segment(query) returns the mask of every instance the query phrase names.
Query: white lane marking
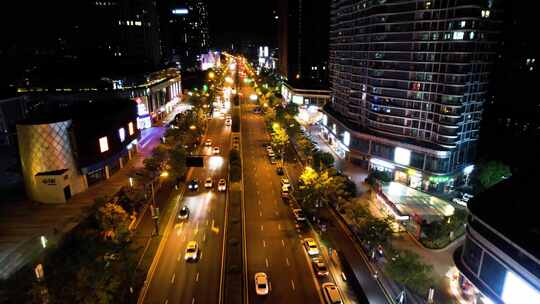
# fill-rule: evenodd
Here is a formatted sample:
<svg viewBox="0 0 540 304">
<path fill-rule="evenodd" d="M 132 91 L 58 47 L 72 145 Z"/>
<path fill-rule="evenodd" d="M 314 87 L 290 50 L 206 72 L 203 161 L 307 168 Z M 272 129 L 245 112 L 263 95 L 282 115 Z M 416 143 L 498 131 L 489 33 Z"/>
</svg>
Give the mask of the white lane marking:
<svg viewBox="0 0 540 304">
<path fill-rule="evenodd" d="M 282 246 L 285 247 L 285 243 L 283 239 L 280 241 L 282 242 Z"/>
<path fill-rule="evenodd" d="M 281 226 L 282 225 L 278 224 L 278 230 L 281 230 Z"/>
<path fill-rule="evenodd" d="M 192 304 L 196 303 L 195 302 L 195 297 L 193 297 L 192 302 Z"/>
<path fill-rule="evenodd" d="M 263 241 L 262 239 L 263 247 L 266 247 L 266 243 L 264 239 Z"/>
<path fill-rule="evenodd" d="M 267 269 L 269 266 L 268 258 L 265 258 L 265 262 Z"/>
<path fill-rule="evenodd" d="M 292 290 L 295 290 L 295 285 L 293 280 L 291 278 L 291 282 Z"/>
<path fill-rule="evenodd" d="M 260 192 L 257 188 L 257 190 L 256 192 L 258 197 L 260 194 Z"/>
<path fill-rule="evenodd" d="M 200 281 L 199 280 L 199 273 L 198 271 L 195 279 L 196 282 Z"/>
<path fill-rule="evenodd" d="M 203 242 L 207 241 L 206 240 L 206 232 L 204 232 L 203 235 Z"/>
<path fill-rule="evenodd" d="M 164 304 L 168 304 L 168 299 L 166 299 L 164 303 Z"/>
<path fill-rule="evenodd" d="M 181 253 L 180 252 L 177 258 L 177 261 L 180 261 L 181 257 Z"/>
<path fill-rule="evenodd" d="M 206 221 L 206 226 L 208 226 L 209 222 L 208 218 Z"/>
<path fill-rule="evenodd" d="M 199 260 L 202 260 L 203 254 L 202 250 L 200 254 Z"/>
<path fill-rule="evenodd" d="M 260 211 L 259 214 L 260 217 L 262 217 L 262 211 Z"/>
<path fill-rule="evenodd" d="M 287 266 L 290 266 L 290 262 L 289 262 L 288 258 L 286 258 L 286 262 Z"/>
<path fill-rule="evenodd" d="M 279 212 L 277 211 L 275 212 L 276 216 L 279 216 Z"/>
<path fill-rule="evenodd" d="M 264 229 L 263 225 L 261 225 L 261 231 L 265 230 Z"/>
<path fill-rule="evenodd" d="M 261 205 L 261 200 L 258 200 L 258 204 Z"/>
<path fill-rule="evenodd" d="M 175 273 L 173 273 L 173 275 L 171 279 L 171 284 L 174 284 L 175 277 Z"/>
</svg>

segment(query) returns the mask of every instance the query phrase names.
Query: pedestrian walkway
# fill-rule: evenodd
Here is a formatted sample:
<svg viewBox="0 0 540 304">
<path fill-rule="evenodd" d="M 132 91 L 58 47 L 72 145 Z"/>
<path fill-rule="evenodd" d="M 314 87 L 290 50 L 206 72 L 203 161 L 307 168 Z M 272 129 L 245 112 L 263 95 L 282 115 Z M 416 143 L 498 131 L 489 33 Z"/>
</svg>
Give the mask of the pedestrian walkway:
<svg viewBox="0 0 540 304">
<path fill-rule="evenodd" d="M 424 247 L 407 233 L 402 233 L 394 237 L 391 242 L 394 248 L 402 250 L 408 250 L 417 254 L 421 257 L 423 262 L 433 266 L 433 272 L 436 278 L 440 279 L 441 284 L 435 294 L 435 298 L 445 303 L 452 298 L 449 292 L 450 288 L 448 275 L 455 266 L 453 262 L 452 255 L 455 249 L 463 243 L 463 237 L 459 238 L 447 247 L 439 250 L 432 250 Z M 317 143 L 320 149 L 325 152 L 331 153 L 335 159 L 335 167 L 349 177 L 354 181 L 360 194 L 364 193 L 367 197 L 369 194 L 365 192 L 370 188 L 363 182 L 368 174 L 368 170 L 351 163 L 338 156 L 319 135 L 315 127 L 310 127 L 308 130 L 312 140 Z M 394 283 L 381 276 L 380 281 L 394 294 L 400 292 L 400 288 Z M 384 217 L 387 216 L 376 207 L 379 206 L 370 200 L 369 205 L 372 214 L 378 217 Z M 349 226 L 352 223 L 345 217 L 344 218 Z M 415 301 L 421 301 L 421 299 L 414 297 Z M 298 170 L 297 166 L 293 165 L 296 170 Z"/>
<path fill-rule="evenodd" d="M 43 250 L 42 235 L 49 246 L 57 242 L 61 237 L 72 229 L 83 219 L 87 216 L 96 198 L 111 196 L 118 192 L 121 187 L 129 185 L 129 178 L 137 168 L 141 167 L 143 159 L 149 155 L 154 147 L 158 145 L 165 128 L 159 127 L 142 130 L 138 154 L 121 169 L 107 180 L 91 186 L 85 191 L 75 195 L 65 204 L 46 205 L 25 201 L 14 204 L 1 204 L 0 211 L 0 279 L 5 279 L 40 254 Z"/>
</svg>

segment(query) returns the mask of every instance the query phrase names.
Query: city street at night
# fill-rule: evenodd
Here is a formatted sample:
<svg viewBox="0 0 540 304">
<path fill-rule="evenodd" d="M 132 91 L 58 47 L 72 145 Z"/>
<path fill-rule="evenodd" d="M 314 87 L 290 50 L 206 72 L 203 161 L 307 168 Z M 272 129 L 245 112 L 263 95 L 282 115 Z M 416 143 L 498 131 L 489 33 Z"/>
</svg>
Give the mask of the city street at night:
<svg viewBox="0 0 540 304">
<path fill-rule="evenodd" d="M 382 1 L 303 0 L 221 1 L 197 0 L 90 0 L 37 2 L 11 1 L 1 24 L 0 72 L 0 303 L 74 304 L 540 304 L 540 251 L 534 193 L 540 170 L 540 105 L 536 90 L 538 75 L 537 13 L 531 0 Z"/>
</svg>

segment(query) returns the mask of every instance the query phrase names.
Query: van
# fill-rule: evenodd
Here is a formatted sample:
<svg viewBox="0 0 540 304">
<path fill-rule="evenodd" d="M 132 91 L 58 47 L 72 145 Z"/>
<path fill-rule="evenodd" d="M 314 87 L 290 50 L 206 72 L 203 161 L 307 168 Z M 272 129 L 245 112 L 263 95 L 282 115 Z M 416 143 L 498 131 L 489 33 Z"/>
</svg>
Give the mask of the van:
<svg viewBox="0 0 540 304">
<path fill-rule="evenodd" d="M 322 284 L 322 292 L 326 303 L 329 304 L 342 304 L 343 302 L 341 296 L 337 287 L 334 283 L 327 282 Z"/>
</svg>

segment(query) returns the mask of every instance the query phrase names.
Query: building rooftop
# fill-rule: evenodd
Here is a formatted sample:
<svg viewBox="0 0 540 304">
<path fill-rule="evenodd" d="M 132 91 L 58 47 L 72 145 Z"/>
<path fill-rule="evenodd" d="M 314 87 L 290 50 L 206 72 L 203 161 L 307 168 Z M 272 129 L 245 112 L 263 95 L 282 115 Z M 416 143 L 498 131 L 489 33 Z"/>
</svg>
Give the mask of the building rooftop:
<svg viewBox="0 0 540 304">
<path fill-rule="evenodd" d="M 306 78 L 303 78 L 299 79 L 288 79 L 286 83 L 290 86 L 296 89 L 305 90 L 324 90 L 328 91 L 330 90 L 328 85 L 312 79 Z"/>
<path fill-rule="evenodd" d="M 540 223 L 537 212 L 538 192 L 536 192 L 536 188 L 538 181 L 538 173 L 531 170 L 532 174 L 522 174 L 519 176 L 513 176 L 497 184 L 488 190 L 479 194 L 469 202 L 468 207 L 471 213 L 492 228 L 517 245 L 540 260 Z"/>
<path fill-rule="evenodd" d="M 23 120 L 18 122 L 18 124 L 45 124 L 68 120 L 68 119 L 87 120 L 99 120 L 103 121 L 112 118 L 129 109 L 135 111 L 136 107 L 135 101 L 129 99 L 111 98 L 105 98 L 94 100 L 90 99 L 80 100 L 67 99 L 65 102 L 51 103 L 44 102 L 42 106 L 38 107 Z"/>
</svg>

